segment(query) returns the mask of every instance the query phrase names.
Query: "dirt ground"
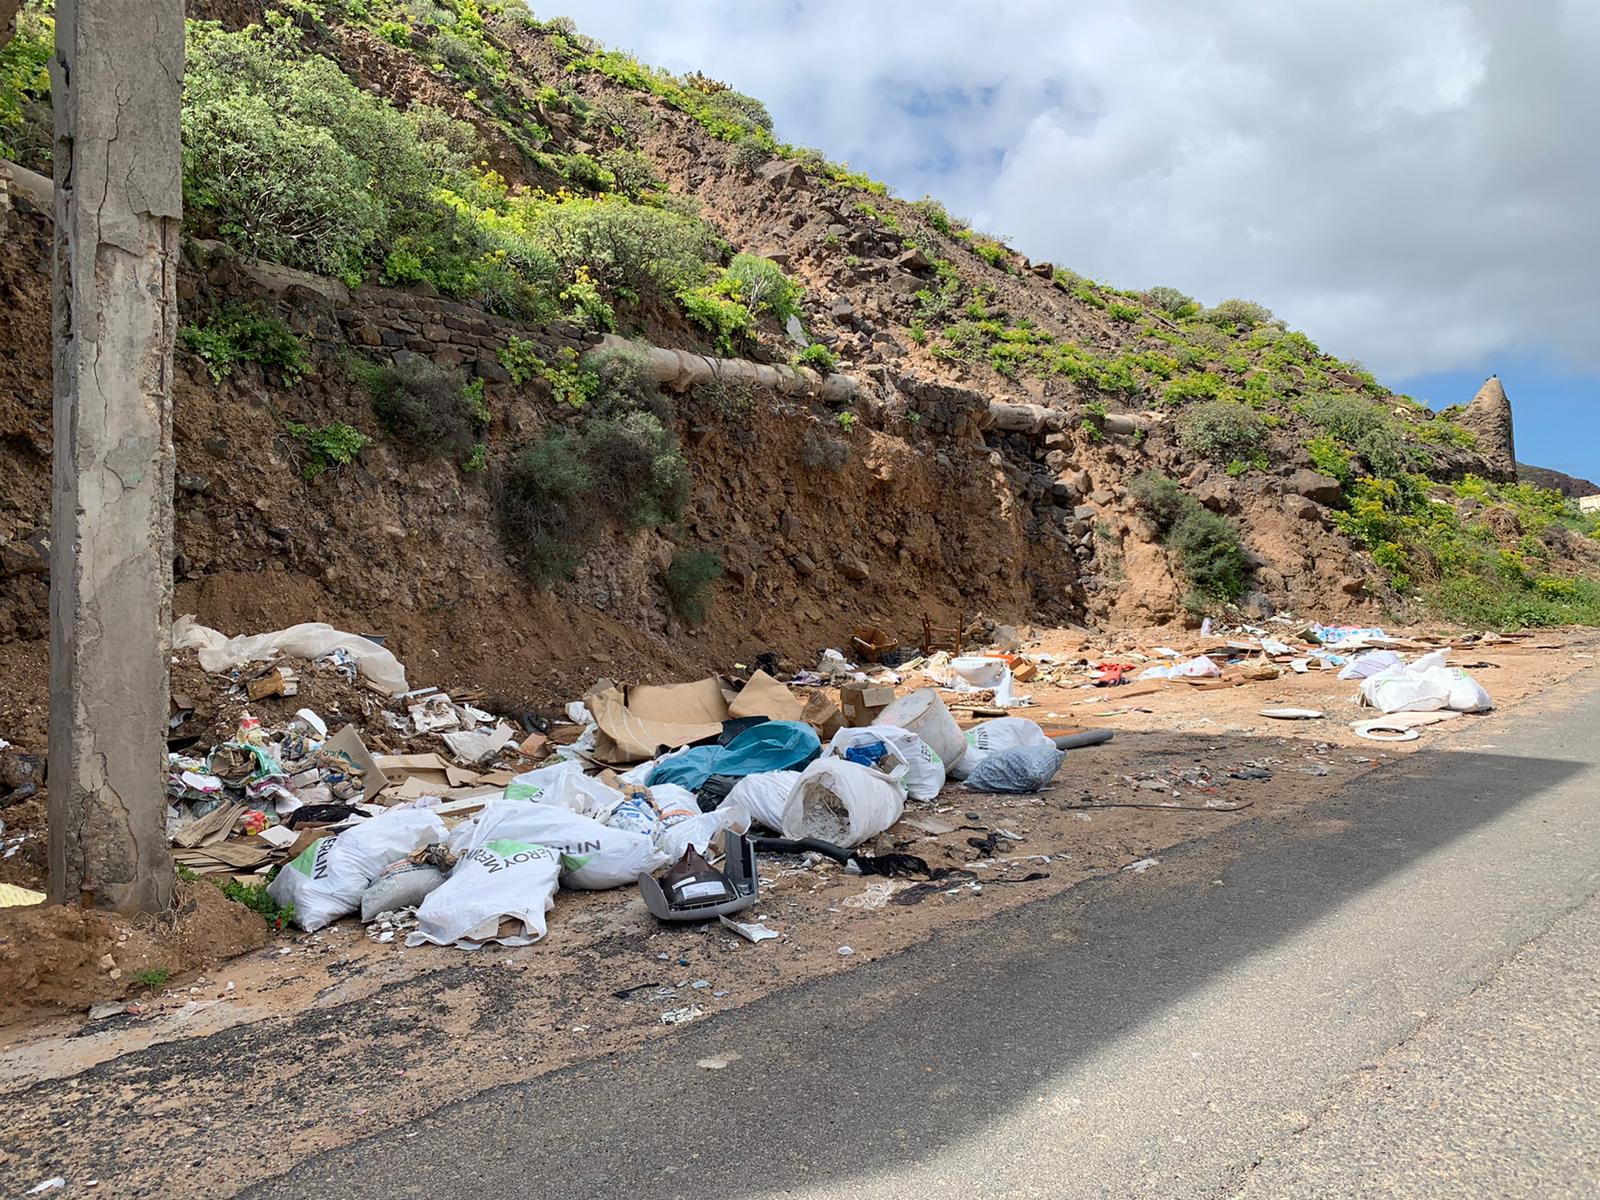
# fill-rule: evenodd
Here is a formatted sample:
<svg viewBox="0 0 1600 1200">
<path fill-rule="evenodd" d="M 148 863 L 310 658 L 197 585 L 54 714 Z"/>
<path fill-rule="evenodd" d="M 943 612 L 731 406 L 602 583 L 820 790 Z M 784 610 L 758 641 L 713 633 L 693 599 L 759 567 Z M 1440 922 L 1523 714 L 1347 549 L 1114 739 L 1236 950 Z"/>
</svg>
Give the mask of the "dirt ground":
<svg viewBox="0 0 1600 1200">
<path fill-rule="evenodd" d="M 1493 694 L 1498 712 L 1427 729 L 1415 744 L 1379 745 L 1353 735 L 1355 687 L 1324 671 L 1206 692 L 1181 686 L 1119 700 L 1138 688 L 1022 687 L 1042 723 L 1112 728 L 1119 735 L 1107 745 L 1073 752 L 1049 792 L 1036 796 L 979 796 L 950 785 L 934 802 L 910 804 L 893 843 L 955 873 L 936 883 L 870 879 L 792 858 L 763 859 L 761 902 L 741 916 L 779 932 L 779 938 L 751 945 L 716 925 L 669 927 L 653 922 L 634 891 L 559 892 L 546 941 L 528 948 L 467 951 L 381 942 L 348 918 L 315 935 L 282 934 L 254 951 L 135 994 L 133 1009 L 90 1020 L 80 1009 L 0 1027 L 0 1083 L 14 1099 L 0 1139 L 0 1175 L 26 1184 L 55 1175 L 113 1183 L 115 1195 L 196 1195 L 279 1171 L 306 1154 L 376 1131 L 482 1089 L 627 1048 L 672 1028 L 663 1015 L 680 1009 L 691 1020 L 738 1008 L 776 990 L 903 950 L 947 924 L 970 922 L 1112 872 L 1160 873 L 1163 852 L 1243 819 L 1315 822 L 1318 801 L 1366 772 L 1418 750 L 1475 748 L 1493 737 L 1500 713 L 1524 703 L 1559 703 L 1560 683 L 1600 662 L 1600 633 L 1545 633 L 1524 641 L 1454 653 Z M 67 1118 L 85 1105 L 115 1104 L 124 1127 L 141 1131 L 136 1145 L 75 1136 Z M 1120 647 L 1052 631 L 1027 650 L 1103 661 Z M 1259 709 L 1277 704 L 1321 709 L 1323 720 L 1291 723 L 1262 718 Z M 241 1116 L 270 1124 L 271 1139 L 240 1138 L 226 1123 Z"/>
</svg>

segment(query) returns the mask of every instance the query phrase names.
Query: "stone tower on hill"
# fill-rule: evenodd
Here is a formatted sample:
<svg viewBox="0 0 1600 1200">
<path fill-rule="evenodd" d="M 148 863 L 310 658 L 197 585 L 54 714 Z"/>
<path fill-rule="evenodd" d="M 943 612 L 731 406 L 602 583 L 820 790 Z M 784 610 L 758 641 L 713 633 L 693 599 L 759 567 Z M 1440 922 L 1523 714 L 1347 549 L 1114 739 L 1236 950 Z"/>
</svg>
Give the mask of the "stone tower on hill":
<svg viewBox="0 0 1600 1200">
<path fill-rule="evenodd" d="M 1512 406 L 1498 377 L 1492 375 L 1482 386 L 1470 404 L 1455 418 L 1457 423 L 1478 437 L 1478 449 L 1496 482 L 1515 482 L 1517 475 L 1513 428 Z"/>
</svg>

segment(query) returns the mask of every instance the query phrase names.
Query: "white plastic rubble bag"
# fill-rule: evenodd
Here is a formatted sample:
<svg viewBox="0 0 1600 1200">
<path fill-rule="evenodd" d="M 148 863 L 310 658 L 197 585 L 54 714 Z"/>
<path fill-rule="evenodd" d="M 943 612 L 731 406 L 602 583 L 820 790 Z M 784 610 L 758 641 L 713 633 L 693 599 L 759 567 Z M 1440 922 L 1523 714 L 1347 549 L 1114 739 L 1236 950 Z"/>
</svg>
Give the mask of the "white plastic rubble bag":
<svg viewBox="0 0 1600 1200">
<path fill-rule="evenodd" d="M 418 928 L 407 936 L 406 945 L 413 947 L 428 943 L 474 949 L 490 941 L 509 946 L 531 945 L 546 934 L 546 915 L 553 906 L 560 867 L 559 854 L 546 846 L 509 839 L 495 839 L 464 852 L 443 885 L 431 892 L 417 911 Z M 501 927 L 508 920 L 520 926 L 502 934 Z"/>
<path fill-rule="evenodd" d="M 1039 792 L 1048 788 L 1066 756 L 1065 752 L 1053 746 L 1037 746 L 1029 745 L 989 751 L 967 778 L 965 787 L 976 792 L 1021 794 Z"/>
<path fill-rule="evenodd" d="M 193 615 L 183 615 L 172 625 L 172 649 L 196 648 L 201 667 L 209 673 L 221 673 L 258 661 L 268 661 L 276 657 L 314 660 L 342 650 L 364 677 L 389 696 L 408 690 L 404 668 L 390 651 L 366 637 L 338 630 L 324 623 L 303 623 L 275 632 L 229 638 L 214 629 L 199 625 Z"/>
<path fill-rule="evenodd" d="M 1380 650 L 1367 651 L 1351 661 L 1339 672 L 1337 678 L 1343 681 L 1354 681 L 1367 679 L 1403 663 L 1399 654 L 1391 650 Z"/>
<path fill-rule="evenodd" d="M 815 837 L 851 848 L 890 828 L 902 816 L 906 793 L 904 783 L 906 768 L 902 765 L 889 774 L 827 754 L 808 766 L 795 785 L 795 801 L 791 802 L 789 814 L 795 818 L 783 831 L 785 838 Z"/>
<path fill-rule="evenodd" d="M 569 760 L 515 776 L 505 789 L 505 799 L 515 801 L 530 801 L 557 806 L 602 819 L 624 799 L 622 793 L 585 774 L 578 763 Z"/>
<path fill-rule="evenodd" d="M 828 744 L 827 753 L 843 758 L 849 748 L 878 741 L 886 742 L 898 759 L 906 765 L 905 786 L 910 797 L 919 800 L 933 800 L 947 781 L 945 764 L 926 742 L 915 733 L 892 725 L 875 724 L 867 727 L 849 727 L 838 730 Z"/>
<path fill-rule="evenodd" d="M 429 810 L 413 809 L 390 809 L 339 833 L 319 839 L 282 868 L 268 888 L 268 894 L 278 905 L 293 904 L 295 912 L 294 923 L 311 933 L 358 909 L 363 893 L 385 867 L 424 846 L 445 840 L 446 829 L 442 820 Z"/>
<path fill-rule="evenodd" d="M 750 826 L 750 814 L 740 806 L 728 804 L 725 799 L 725 803 L 716 810 L 679 821 L 671 826 L 665 826 L 655 835 L 654 844 L 669 864 L 681 860 L 690 845 L 704 855 L 714 842 L 719 842 L 723 831 L 747 832 Z"/>
<path fill-rule="evenodd" d="M 779 834 L 799 821 L 799 802 L 795 790 L 802 772 L 788 771 L 774 771 L 745 776 L 733 786 L 719 808 L 738 807 L 748 814 L 753 823 Z"/>
<path fill-rule="evenodd" d="M 370 923 L 383 914 L 419 906 L 430 892 L 444 882 L 444 875 L 438 868 L 430 864 L 401 859 L 387 865 L 362 894 L 360 911 L 363 924 Z"/>
<path fill-rule="evenodd" d="M 1493 707 L 1489 694 L 1464 670 L 1446 666 L 1446 651 L 1435 651 L 1410 664 L 1398 664 L 1362 682 L 1361 693 L 1367 703 L 1385 713 L 1434 711 L 1445 709 L 1463 712 L 1487 711 Z"/>
<path fill-rule="evenodd" d="M 573 889 L 600 890 L 633 884 L 641 873 L 654 873 L 674 861 L 658 851 L 649 835 L 611 826 L 561 807 L 538 802 L 493 801 L 473 819 L 457 827 L 448 840 L 451 851 L 459 854 L 497 840 L 510 840 L 546 846 L 560 855 L 560 885 Z"/>
<path fill-rule="evenodd" d="M 1019 717 L 1004 717 L 987 721 L 966 730 L 967 752 L 948 769 L 949 777 L 958 780 L 966 780 L 982 761 L 985 756 L 992 751 L 1022 746 L 1050 746 L 1054 744 L 1035 721 Z"/>
</svg>

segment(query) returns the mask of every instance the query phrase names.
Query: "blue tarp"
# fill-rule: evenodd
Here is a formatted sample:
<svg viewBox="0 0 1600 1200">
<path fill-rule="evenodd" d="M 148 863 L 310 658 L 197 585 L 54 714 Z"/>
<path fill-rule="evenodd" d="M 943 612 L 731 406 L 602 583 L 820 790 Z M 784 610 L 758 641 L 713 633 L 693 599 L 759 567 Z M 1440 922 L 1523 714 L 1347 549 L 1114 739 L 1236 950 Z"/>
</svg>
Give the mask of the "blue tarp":
<svg viewBox="0 0 1600 1200">
<path fill-rule="evenodd" d="M 775 771 L 798 771 L 817 758 L 821 749 L 819 738 L 810 726 L 800 722 L 768 721 L 742 732 L 725 746 L 693 747 L 659 764 L 650 774 L 649 786 L 670 782 L 696 792 L 713 775 L 745 776 Z"/>
</svg>

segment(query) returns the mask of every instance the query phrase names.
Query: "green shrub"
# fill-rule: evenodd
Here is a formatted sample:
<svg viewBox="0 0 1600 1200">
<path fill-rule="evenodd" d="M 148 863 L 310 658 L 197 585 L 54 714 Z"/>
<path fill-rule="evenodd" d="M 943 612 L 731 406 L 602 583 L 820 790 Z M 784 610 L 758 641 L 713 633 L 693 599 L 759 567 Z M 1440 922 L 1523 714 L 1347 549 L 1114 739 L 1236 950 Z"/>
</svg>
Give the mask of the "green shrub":
<svg viewBox="0 0 1600 1200">
<path fill-rule="evenodd" d="M 1244 550 L 1237 525 L 1223 516 L 1192 503 L 1170 529 L 1165 544 L 1173 552 L 1196 597 L 1204 603 L 1226 603 L 1235 601 L 1244 594 L 1250 571 L 1250 562 Z"/>
<path fill-rule="evenodd" d="M 482 397 L 482 380 L 468 381 L 460 368 L 441 368 L 425 358 L 414 356 L 390 365 L 359 361 L 352 362 L 352 372 L 370 395 L 380 427 L 388 435 L 421 450 L 465 461 L 474 451 L 488 425 L 489 415 Z"/>
<path fill-rule="evenodd" d="M 731 160 L 734 167 L 742 171 L 754 172 L 773 158 L 772 151 L 756 140 L 751 139 L 738 142 L 734 147 Z"/>
<path fill-rule="evenodd" d="M 1240 299 L 1228 299 L 1209 309 L 1202 311 L 1199 315 L 1200 320 L 1217 327 L 1230 326 L 1244 330 L 1249 330 L 1274 320 L 1270 310 L 1256 303 Z"/>
<path fill-rule="evenodd" d="M 370 440 L 358 430 L 343 422 L 335 422 L 317 427 L 294 422 L 286 423 L 287 432 L 299 442 L 302 456 L 301 473 L 306 480 L 312 480 L 333 467 L 348 465 Z"/>
<path fill-rule="evenodd" d="M 777 264 L 768 259 L 745 253 L 734 255 L 723 277 L 736 298 L 754 313 L 770 312 L 781 323 L 798 314 L 798 303 L 803 290 L 787 276 Z"/>
<path fill-rule="evenodd" d="M 13 39 L 0 47 L 0 156 L 49 174 L 53 129 L 48 66 L 54 52 L 54 20 L 36 4 L 30 2 L 17 15 Z"/>
<path fill-rule="evenodd" d="M 1150 289 L 1147 295 L 1150 301 L 1163 312 L 1175 318 L 1183 318 L 1195 315 L 1199 310 L 1199 304 L 1192 298 L 1174 287 L 1158 286 Z"/>
<path fill-rule="evenodd" d="M 574 408 L 583 408 L 596 394 L 599 384 L 595 376 L 584 368 L 576 351 L 564 347 L 553 365 L 540 356 L 535 344 L 512 335 L 507 344 L 496 355 L 515 385 L 522 386 L 536 378 L 544 380 L 549 386 L 556 401 Z"/>
<path fill-rule="evenodd" d="M 220 383 L 231 375 L 235 364 L 249 360 L 279 370 L 285 383 L 296 384 L 309 372 L 310 366 L 303 342 L 279 318 L 245 305 L 225 303 L 199 322 L 182 326 L 177 334 L 177 342 L 203 360 L 214 382 Z"/>
<path fill-rule="evenodd" d="M 1354 480 L 1354 468 L 1351 454 L 1333 437 L 1327 434 L 1318 434 L 1307 441 L 1306 447 L 1315 469 L 1338 480 L 1348 487 Z"/>
<path fill-rule="evenodd" d="M 708 263 L 720 254 L 720 241 L 704 221 L 686 214 L 633 203 L 621 197 L 602 197 L 594 200 L 572 199 L 564 202 L 534 199 L 515 204 L 515 224 L 525 231 L 525 238 L 550 254 L 565 279 L 577 278 L 580 267 L 586 269 L 597 284 L 621 300 L 664 299 L 701 283 Z"/>
<path fill-rule="evenodd" d="M 1470 476 L 1453 486 L 1455 496 L 1479 502 L 1478 511 L 1465 514 L 1429 494 L 1436 486 L 1420 476 L 1405 474 L 1390 479 L 1362 478 L 1351 488 L 1348 511 L 1335 514 L 1336 527 L 1367 549 L 1397 591 L 1419 590 L 1431 606 L 1442 615 L 1483 628 L 1509 629 L 1558 624 L 1600 624 L 1600 581 L 1550 574 L 1549 549 L 1539 536 L 1555 526 L 1582 531 L 1586 523 L 1559 494 L 1521 485 L 1497 485 Z"/>
<path fill-rule="evenodd" d="M 617 190 L 635 199 L 644 193 L 656 190 L 663 186 L 663 182 L 651 158 L 636 150 L 619 148 L 604 152 L 597 161 L 600 168 L 611 176 Z"/>
<path fill-rule="evenodd" d="M 1153 472 L 1137 476 L 1129 488 L 1136 502 L 1145 510 L 1191 588 L 1189 607 L 1198 609 L 1210 604 L 1233 602 L 1244 594 L 1250 572 L 1250 563 L 1235 523 L 1204 508 L 1171 479 Z"/>
<path fill-rule="evenodd" d="M 214 881 L 227 899 L 242 904 L 256 912 L 275 929 L 282 930 L 294 920 L 295 912 L 293 904 L 279 905 L 268 893 L 268 884 L 264 882 L 257 884 L 248 884 L 235 879 L 223 881 Z"/>
<path fill-rule="evenodd" d="M 583 357 L 580 363 L 581 370 L 594 381 L 588 391 L 593 400 L 596 415 L 604 417 L 639 412 L 649 413 L 664 425 L 670 424 L 674 417 L 673 404 L 656 383 L 648 352 L 633 346 L 615 346 L 592 351 Z"/>
<path fill-rule="evenodd" d="M 948 212 L 942 203 L 930 197 L 925 197 L 921 200 L 912 202 L 911 207 L 917 211 L 932 228 L 948 237 L 952 234 L 953 224 Z"/>
<path fill-rule="evenodd" d="M 1138 307 L 1119 303 L 1111 303 L 1107 310 L 1108 314 L 1113 320 L 1123 323 L 1131 323 L 1140 319 L 1142 312 Z"/>
<path fill-rule="evenodd" d="M 1359 396 L 1325 394 L 1307 398 L 1304 406 L 1307 417 L 1339 443 L 1361 457 L 1372 474 L 1380 478 L 1396 478 L 1413 467 L 1415 455 L 1405 444 L 1399 425 L 1385 406 Z"/>
<path fill-rule="evenodd" d="M 530 446 L 509 465 L 498 486 L 497 508 L 505 541 L 522 552 L 528 574 L 540 585 L 571 577 L 592 545 L 598 521 L 589 499 L 595 485 L 575 434 L 567 429 L 552 432 Z"/>
<path fill-rule="evenodd" d="M 440 161 L 452 157 L 447 147 L 425 145 L 416 125 L 390 105 L 354 85 L 330 58 L 300 56 L 295 27 L 281 18 L 268 30 L 254 25 L 232 33 L 211 22 L 189 23 L 183 118 L 184 207 L 191 224 L 216 234 L 245 253 L 357 281 L 371 252 L 402 222 L 433 206 L 432 190 Z"/>
<path fill-rule="evenodd" d="M 1208 400 L 1220 398 L 1229 390 L 1219 376 L 1206 372 L 1191 372 L 1172 380 L 1161 393 L 1165 404 L 1177 406 L 1196 400 Z"/>
<path fill-rule="evenodd" d="M 706 615 L 706 594 L 725 573 L 720 555 L 710 550 L 678 548 L 674 553 L 664 579 L 669 602 L 674 613 L 690 623 L 701 624 Z"/>
<path fill-rule="evenodd" d="M 1129 486 L 1132 497 L 1139 506 L 1146 511 L 1159 531 L 1164 532 L 1175 523 L 1186 507 L 1192 501 L 1175 481 L 1159 473 L 1147 472 L 1136 477 Z"/>
<path fill-rule="evenodd" d="M 173 972 L 168 968 L 164 967 L 157 967 L 134 972 L 130 976 L 131 981 L 136 985 L 152 990 L 163 987 L 171 980 Z"/>
<path fill-rule="evenodd" d="M 813 342 L 792 357 L 794 365 L 809 367 L 825 375 L 837 372 L 840 362 L 838 356 L 827 346 L 819 342 Z"/>
<path fill-rule="evenodd" d="M 656 121 L 645 106 L 623 93 L 607 92 L 592 100 L 592 117 L 601 126 L 608 129 L 630 147 L 636 146 L 654 130 Z"/>
<path fill-rule="evenodd" d="M 974 237 L 971 243 L 972 250 L 992 266 L 1010 273 L 1012 269 L 1010 262 L 1010 254 L 1006 247 L 997 242 Z"/>
<path fill-rule="evenodd" d="M 628 349 L 596 352 L 585 361 L 586 372 L 594 381 L 594 399 L 577 428 L 550 431 L 511 462 L 497 484 L 497 505 L 505 540 L 523 553 L 530 576 L 545 584 L 570 577 L 608 524 L 625 532 L 642 528 L 659 528 L 678 519 L 688 496 L 689 473 L 670 428 L 671 404 L 654 385 L 642 354 Z"/>
<path fill-rule="evenodd" d="M 560 157 L 559 167 L 564 176 L 579 187 L 598 192 L 612 189 L 617 183 L 615 176 L 598 161 L 585 153 L 576 153 Z"/>
<path fill-rule="evenodd" d="M 714 345 L 721 354 L 731 357 L 737 354 L 740 342 L 754 332 L 755 326 L 754 316 L 744 304 L 729 298 L 720 284 L 711 284 L 680 291 L 678 298 L 687 316 L 693 321 L 712 333 Z"/>
<path fill-rule="evenodd" d="M 1186 409 L 1177 421 L 1177 433 L 1179 444 L 1187 449 L 1217 461 L 1241 458 L 1253 459 L 1266 435 L 1265 427 L 1259 416 L 1246 405 L 1230 400 L 1213 400 Z"/>
</svg>

